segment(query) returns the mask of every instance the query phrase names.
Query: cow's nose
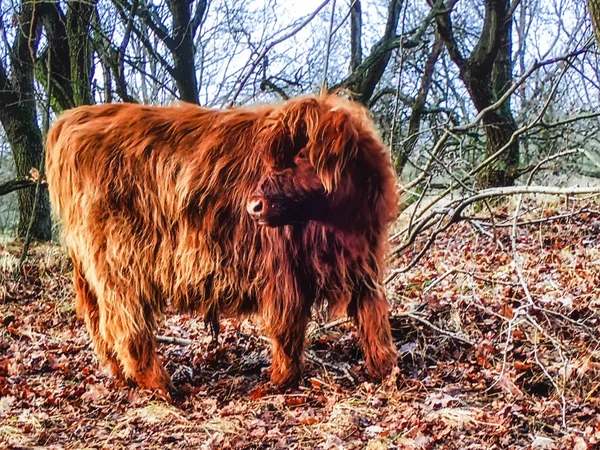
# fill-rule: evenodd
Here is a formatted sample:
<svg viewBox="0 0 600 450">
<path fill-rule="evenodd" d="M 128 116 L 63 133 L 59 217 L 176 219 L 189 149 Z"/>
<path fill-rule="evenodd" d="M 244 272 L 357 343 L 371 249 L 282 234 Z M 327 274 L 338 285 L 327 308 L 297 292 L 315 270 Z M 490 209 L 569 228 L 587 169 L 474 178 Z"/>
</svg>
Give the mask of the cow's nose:
<svg viewBox="0 0 600 450">
<path fill-rule="evenodd" d="M 247 205 L 247 211 L 252 217 L 256 219 L 260 218 L 264 216 L 266 212 L 266 202 L 263 197 L 253 196 L 249 201 Z"/>
</svg>

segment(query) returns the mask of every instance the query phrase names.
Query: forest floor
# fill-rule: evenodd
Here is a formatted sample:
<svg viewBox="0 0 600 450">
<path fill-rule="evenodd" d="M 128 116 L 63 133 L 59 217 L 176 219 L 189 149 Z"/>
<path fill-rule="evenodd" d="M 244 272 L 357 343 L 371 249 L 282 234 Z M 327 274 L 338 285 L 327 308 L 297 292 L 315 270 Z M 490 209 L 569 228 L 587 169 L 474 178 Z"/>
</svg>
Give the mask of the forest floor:
<svg viewBox="0 0 600 450">
<path fill-rule="evenodd" d="M 250 321 L 223 320 L 218 346 L 213 344 L 200 319 L 184 315 L 169 315 L 159 334 L 193 341 L 192 345 L 160 344 L 160 352 L 183 398 L 169 405 L 150 392 L 119 384 L 99 368 L 82 321 L 75 316 L 69 262 L 59 246 L 34 246 L 20 282 L 11 275 L 21 247 L 18 243 L 0 245 L 0 448 L 17 449 L 136 449 L 265 449 L 269 448 L 300 449 L 570 449 L 579 450 L 600 448 L 600 208 L 597 203 L 529 205 L 520 222 L 568 213 L 561 219 L 518 227 L 515 237 L 517 253 L 512 250 L 511 227 L 503 227 L 502 215 L 510 222 L 509 210 L 498 210 L 496 237 L 465 222 L 449 228 L 414 269 L 400 275 L 389 284 L 393 332 L 399 352 L 399 370 L 383 383 L 373 383 L 367 379 L 354 327 L 349 323 L 334 325 L 311 324 L 305 373 L 298 388 L 278 393 L 267 384 L 268 344 L 260 335 L 260 326 Z M 392 264 L 402 268 L 418 252 L 423 240 Z"/>
</svg>

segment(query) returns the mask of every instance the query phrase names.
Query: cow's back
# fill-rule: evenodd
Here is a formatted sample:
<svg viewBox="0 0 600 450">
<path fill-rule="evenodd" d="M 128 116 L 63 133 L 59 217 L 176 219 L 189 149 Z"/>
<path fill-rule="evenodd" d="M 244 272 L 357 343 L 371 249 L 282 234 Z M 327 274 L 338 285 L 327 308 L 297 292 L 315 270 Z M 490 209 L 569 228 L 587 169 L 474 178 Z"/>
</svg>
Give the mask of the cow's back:
<svg viewBox="0 0 600 450">
<path fill-rule="evenodd" d="M 240 291 L 247 290 L 240 275 L 257 254 L 248 249 L 255 237 L 249 230 L 256 228 L 245 215 L 245 199 L 259 175 L 259 160 L 250 154 L 250 145 L 239 141 L 240 136 L 252 136 L 247 130 L 253 126 L 253 112 L 231 114 L 186 105 L 175 107 L 152 107 L 128 104 L 81 107 L 65 112 L 49 132 L 47 140 L 47 176 L 52 202 L 62 222 L 64 243 L 81 263 L 85 275 L 96 290 L 128 284 L 148 302 L 164 302 L 168 300 L 190 309 L 205 310 L 205 302 L 222 297 L 234 303 Z M 161 305 L 152 305 L 152 309 L 162 309 Z"/>
</svg>

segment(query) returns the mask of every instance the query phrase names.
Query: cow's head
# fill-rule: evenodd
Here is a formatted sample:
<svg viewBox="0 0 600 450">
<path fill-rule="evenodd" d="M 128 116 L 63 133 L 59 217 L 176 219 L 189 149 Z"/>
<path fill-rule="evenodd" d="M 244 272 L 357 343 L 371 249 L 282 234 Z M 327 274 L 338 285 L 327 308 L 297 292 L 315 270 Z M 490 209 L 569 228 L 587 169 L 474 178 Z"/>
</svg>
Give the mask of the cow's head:
<svg viewBox="0 0 600 450">
<path fill-rule="evenodd" d="M 263 175 L 247 202 L 246 208 L 251 217 L 259 223 L 273 227 L 315 221 L 334 223 L 340 226 L 362 222 L 365 226 L 378 228 L 394 217 L 397 203 L 395 177 L 388 152 L 379 139 L 367 110 L 363 107 L 335 96 L 301 98 L 291 100 L 270 111 L 257 133 L 257 147 L 264 165 Z"/>
<path fill-rule="evenodd" d="M 311 221 L 329 221 L 335 214 L 340 201 L 346 200 L 350 190 L 354 190 L 354 183 L 351 177 L 357 162 L 359 131 L 350 111 L 336 105 L 336 101 L 313 97 L 291 100 L 270 112 L 258 133 L 257 143 L 264 167 L 264 174 L 247 203 L 247 211 L 258 223 L 274 227 L 296 223 L 305 223 Z"/>
</svg>

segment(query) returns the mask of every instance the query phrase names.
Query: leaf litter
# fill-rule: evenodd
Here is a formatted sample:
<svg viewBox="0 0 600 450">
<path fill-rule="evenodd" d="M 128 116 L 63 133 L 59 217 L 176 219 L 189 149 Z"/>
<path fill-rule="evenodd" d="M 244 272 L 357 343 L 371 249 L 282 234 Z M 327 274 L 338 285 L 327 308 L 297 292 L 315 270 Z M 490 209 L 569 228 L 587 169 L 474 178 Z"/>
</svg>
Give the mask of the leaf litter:
<svg viewBox="0 0 600 450">
<path fill-rule="evenodd" d="M 503 246 L 462 222 L 438 238 L 421 262 L 388 285 L 394 337 L 399 351 L 399 369 L 384 383 L 373 383 L 367 376 L 353 325 L 343 321 L 327 327 L 320 311 L 321 326 L 312 328 L 305 373 L 299 387 L 280 393 L 268 384 L 269 343 L 260 338 L 260 325 L 249 320 L 224 319 L 219 344 L 214 344 L 201 319 L 187 315 L 168 315 L 158 334 L 193 341 L 193 345 L 160 344 L 159 349 L 182 397 L 169 405 L 150 392 L 116 382 L 98 366 L 82 321 L 75 316 L 69 260 L 57 245 L 35 245 L 20 281 L 11 276 L 20 250 L 19 243 L 0 246 L 0 448 L 95 449 L 359 449 L 591 449 L 600 447 L 600 240 L 596 224 L 600 218 L 598 206 L 592 203 L 583 214 L 519 228 L 516 241 L 531 304 L 515 270 L 509 226 L 494 231 Z M 532 218 L 553 216 L 557 206 L 531 204 L 528 213 Z M 426 235 L 392 265 L 399 267 L 406 265 L 425 243 Z"/>
</svg>

